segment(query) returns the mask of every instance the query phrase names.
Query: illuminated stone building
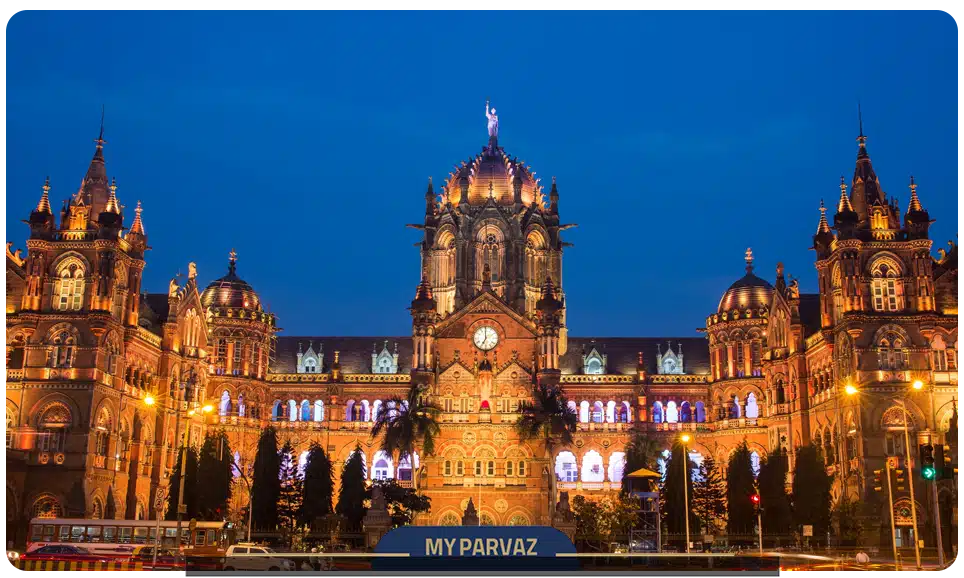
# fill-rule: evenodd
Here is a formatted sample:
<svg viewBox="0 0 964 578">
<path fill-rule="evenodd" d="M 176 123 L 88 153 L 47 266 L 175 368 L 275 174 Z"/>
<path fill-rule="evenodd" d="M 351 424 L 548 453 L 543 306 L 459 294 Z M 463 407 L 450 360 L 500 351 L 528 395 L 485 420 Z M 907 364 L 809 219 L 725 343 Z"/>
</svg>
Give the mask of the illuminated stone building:
<svg viewBox="0 0 964 578">
<path fill-rule="evenodd" d="M 56 222 L 46 185 L 31 217 L 26 256 L 7 250 L 7 522 L 56 513 L 93 516 L 152 517 L 155 491 L 166 487 L 178 441 L 175 423 L 198 444 L 206 427 L 226 428 L 240 468 L 250 469 L 260 429 L 271 424 L 302 453 L 315 442 L 331 452 L 337 473 L 357 446 L 363 453 L 370 478 L 395 477 L 432 497 L 432 509 L 418 523 L 457 524 L 470 496 L 484 524 L 549 524 L 550 487 L 593 496 L 617 489 L 624 472 L 624 448 L 635 428 L 669 446 L 682 431 L 692 432 L 694 459 L 712 455 L 721 465 L 744 439 L 758 460 L 772 449 L 818 442 L 838 480 L 835 492 L 861 493 L 886 455 L 902 452 L 902 414 L 895 413 L 894 398 L 906 398 L 914 432 L 920 440 L 946 429 L 957 386 L 957 247 L 933 259 L 927 232 L 930 220 L 913 186 L 902 225 L 895 201 L 885 195 L 870 164 L 863 135 L 850 194 L 843 185 L 832 229 L 823 210 L 814 240 L 820 294 L 801 294 L 779 267 L 772 283 L 754 274 L 752 251 L 745 253 L 745 274 L 730 286 L 706 321 L 704 337 L 639 338 L 575 337 L 568 335 L 562 268 L 564 241 L 559 188 L 553 179 L 547 196 L 536 173 L 501 147 L 491 113 L 489 142 L 476 155 L 458 164 L 437 193 L 430 179 L 424 195 L 420 270 L 412 272 L 414 296 L 409 306 L 413 325 L 390 337 L 277 336 L 277 319 L 263 308 L 258 293 L 239 276 L 237 255 L 231 252 L 226 276 L 200 287 L 193 263 L 183 287 L 175 277 L 166 293 L 145 293 L 139 285 L 148 242 L 139 204 L 128 230 L 115 185 L 106 178 L 102 137 L 80 189 L 69 199 Z M 395 465 L 368 433 L 391 395 L 404 396 L 413 383 L 423 385 L 443 411 L 435 455 L 416 455 Z M 521 442 L 513 427 L 518 406 L 538 383 L 560 384 L 580 420 L 574 444 L 546 456 L 541 444 Z M 233 503 L 235 513 L 247 502 L 247 494 L 240 482 Z M 858 389 L 852 397 L 841 393 L 846 382 Z M 908 388 L 918 378 L 926 385 L 920 393 Z M 197 410 L 207 403 L 216 408 L 209 416 Z"/>
</svg>

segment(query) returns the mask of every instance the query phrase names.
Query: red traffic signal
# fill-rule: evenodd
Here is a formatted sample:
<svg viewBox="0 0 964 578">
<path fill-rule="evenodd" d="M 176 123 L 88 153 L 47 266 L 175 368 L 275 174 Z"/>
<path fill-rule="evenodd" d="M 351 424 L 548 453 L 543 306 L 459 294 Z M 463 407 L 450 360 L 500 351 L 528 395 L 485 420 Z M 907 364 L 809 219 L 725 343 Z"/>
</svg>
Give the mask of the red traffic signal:
<svg viewBox="0 0 964 578">
<path fill-rule="evenodd" d="M 751 501 L 754 505 L 759 505 L 760 503 L 760 496 L 757 494 L 753 494 L 749 496 Z"/>
</svg>

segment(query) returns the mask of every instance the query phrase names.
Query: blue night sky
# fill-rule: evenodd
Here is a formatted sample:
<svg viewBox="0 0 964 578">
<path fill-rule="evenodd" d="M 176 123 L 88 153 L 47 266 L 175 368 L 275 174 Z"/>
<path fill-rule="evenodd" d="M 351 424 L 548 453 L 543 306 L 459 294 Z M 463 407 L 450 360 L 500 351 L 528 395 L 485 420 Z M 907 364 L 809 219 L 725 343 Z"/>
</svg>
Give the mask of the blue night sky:
<svg viewBox="0 0 964 578">
<path fill-rule="evenodd" d="M 743 251 L 753 246 L 759 275 L 772 281 L 779 260 L 807 292 L 817 290 L 811 245 L 821 198 L 835 206 L 840 175 L 852 176 L 857 147 L 857 100 L 861 99 L 870 155 L 885 191 L 907 208 L 909 175 L 915 175 L 923 204 L 934 219 L 935 250 L 957 236 L 957 27 L 951 17 L 941 12 L 795 13 L 21 13 L 7 24 L 7 240 L 25 249 L 26 219 L 49 174 L 55 207 L 76 190 L 93 153 L 102 104 L 106 105 L 106 160 L 130 224 L 139 198 L 150 245 L 144 288 L 165 293 L 169 279 L 195 260 L 202 285 L 226 272 L 229 249 L 238 249 L 238 273 L 255 287 L 288 335 L 398 335 L 410 332 L 409 304 L 418 281 L 420 233 L 404 226 L 422 221 L 427 176 L 439 183 L 453 164 L 476 153 L 487 141 L 484 101 L 489 95 L 500 116 L 500 144 L 534 168 L 545 182 L 557 175 L 562 221 L 580 225 L 565 233 L 564 277 L 570 332 L 582 336 L 694 336 L 731 282 L 743 275 Z"/>
</svg>

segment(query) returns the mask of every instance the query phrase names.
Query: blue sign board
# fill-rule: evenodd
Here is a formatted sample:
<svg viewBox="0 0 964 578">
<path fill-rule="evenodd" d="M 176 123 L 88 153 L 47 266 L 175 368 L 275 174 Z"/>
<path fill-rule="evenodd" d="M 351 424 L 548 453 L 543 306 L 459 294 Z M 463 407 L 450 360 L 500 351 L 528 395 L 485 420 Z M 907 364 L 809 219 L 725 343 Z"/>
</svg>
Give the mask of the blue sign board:
<svg viewBox="0 0 964 578">
<path fill-rule="evenodd" d="M 554 528 L 546 526 L 403 526 L 386 533 L 375 548 L 375 554 L 388 554 L 392 556 L 376 556 L 373 560 L 372 570 L 508 570 L 523 571 L 546 570 L 578 570 L 577 558 L 558 555 L 575 554 L 575 547 L 565 534 Z"/>
</svg>

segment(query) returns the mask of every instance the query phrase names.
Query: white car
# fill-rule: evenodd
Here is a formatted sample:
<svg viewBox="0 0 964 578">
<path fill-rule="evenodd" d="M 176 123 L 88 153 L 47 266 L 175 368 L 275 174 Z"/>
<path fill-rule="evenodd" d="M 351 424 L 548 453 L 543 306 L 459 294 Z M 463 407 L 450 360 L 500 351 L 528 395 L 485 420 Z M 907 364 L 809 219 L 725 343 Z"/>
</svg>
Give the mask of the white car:
<svg viewBox="0 0 964 578">
<path fill-rule="evenodd" d="M 236 570 L 275 571 L 282 570 L 295 570 L 295 565 L 292 560 L 280 557 L 277 552 L 268 547 L 247 543 L 239 543 L 228 548 L 225 554 L 224 570 Z"/>
</svg>

